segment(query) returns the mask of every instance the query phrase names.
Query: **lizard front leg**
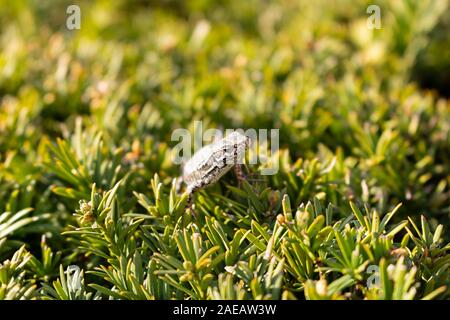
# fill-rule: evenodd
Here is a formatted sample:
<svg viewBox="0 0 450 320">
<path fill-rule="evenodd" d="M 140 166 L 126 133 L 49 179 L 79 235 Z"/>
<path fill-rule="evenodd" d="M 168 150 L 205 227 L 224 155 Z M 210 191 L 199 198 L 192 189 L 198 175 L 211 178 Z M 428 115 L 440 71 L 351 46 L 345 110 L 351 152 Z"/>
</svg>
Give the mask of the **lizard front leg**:
<svg viewBox="0 0 450 320">
<path fill-rule="evenodd" d="M 196 212 L 195 212 L 193 200 L 194 194 L 195 192 L 203 187 L 203 183 L 195 183 L 197 184 L 189 185 L 186 191 L 188 195 L 187 203 L 185 207 L 185 210 L 189 210 L 194 217 L 196 216 Z"/>
<path fill-rule="evenodd" d="M 203 180 L 188 186 L 187 191 L 188 195 L 188 199 L 186 207 L 186 209 L 190 209 L 190 210 L 194 216 L 196 216 L 195 209 L 194 210 L 193 196 L 196 191 L 203 188 L 208 185 L 212 183 L 213 180 L 214 182 L 215 175 L 213 171 L 211 174 L 210 174 Z"/>
</svg>

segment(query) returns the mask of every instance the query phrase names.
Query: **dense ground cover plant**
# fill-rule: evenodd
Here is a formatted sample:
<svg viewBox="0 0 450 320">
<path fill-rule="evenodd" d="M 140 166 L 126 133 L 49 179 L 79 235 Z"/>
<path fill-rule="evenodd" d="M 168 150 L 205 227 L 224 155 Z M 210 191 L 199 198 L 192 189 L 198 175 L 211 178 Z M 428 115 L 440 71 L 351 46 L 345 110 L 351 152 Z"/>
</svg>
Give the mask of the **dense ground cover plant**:
<svg viewBox="0 0 450 320">
<path fill-rule="evenodd" d="M 449 299 L 450 109 L 447 97 L 449 56 L 447 1 L 378 1 L 382 11 L 382 29 L 369 29 L 366 25 L 368 1 L 185 1 L 80 1 L 82 20 L 80 31 L 65 29 L 67 1 L 0 1 L 0 299 Z M 245 166 L 248 181 L 238 182 L 232 171 L 212 187 L 199 191 L 194 198 L 196 216 L 185 210 L 187 195 L 175 189 L 180 167 L 173 163 L 172 131 L 178 127 L 194 131 L 195 120 L 210 128 L 280 128 L 280 172 L 271 176 L 259 176 L 261 165 Z M 439 79 L 438 84 L 429 81 L 429 69 Z"/>
</svg>

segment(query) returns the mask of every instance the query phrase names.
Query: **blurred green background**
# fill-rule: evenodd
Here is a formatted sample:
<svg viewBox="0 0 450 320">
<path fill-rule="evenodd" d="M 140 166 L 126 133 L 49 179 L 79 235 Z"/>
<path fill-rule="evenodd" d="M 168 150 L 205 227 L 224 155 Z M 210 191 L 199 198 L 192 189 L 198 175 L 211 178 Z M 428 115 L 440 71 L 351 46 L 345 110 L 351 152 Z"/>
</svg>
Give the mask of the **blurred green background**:
<svg viewBox="0 0 450 320">
<path fill-rule="evenodd" d="M 270 201 L 261 200 L 270 210 L 275 202 L 280 210 L 279 191 L 289 195 L 293 208 L 316 198 L 325 203 L 332 203 L 335 219 L 346 217 L 350 211 L 349 200 L 384 214 L 402 202 L 395 223 L 409 216 L 416 222 L 422 214 L 433 229 L 440 223 L 445 226 L 444 238 L 449 239 L 450 185 L 450 12 L 447 0 L 425 0 L 365 1 L 361 0 L 271 1 L 242 0 L 152 1 L 14 1 L 0 0 L 0 227 L 0 261 L 24 243 L 31 252 L 42 252 L 42 257 L 53 255 L 47 244 L 60 252 L 41 266 L 34 260 L 27 291 L 37 280 L 47 282 L 57 276 L 59 257 L 65 265 L 75 262 L 92 270 L 100 261 L 83 254 L 79 244 L 60 234 L 77 221 L 72 214 L 81 207 L 79 201 L 89 199 L 93 182 L 100 192 L 111 189 L 117 181 L 126 177 L 117 197 L 123 213 L 145 213 L 133 192 L 145 194 L 153 201 L 149 183 L 156 172 L 166 187 L 180 174 L 180 168 L 172 162 L 171 132 L 179 127 L 194 131 L 194 121 L 203 121 L 204 128 L 249 128 L 280 129 L 281 167 L 277 175 L 265 177 L 263 185 L 271 188 Z M 225 188 L 226 183 L 235 184 L 234 177 L 229 175 L 204 193 L 212 195 L 202 205 L 225 224 L 241 228 L 251 228 L 248 216 L 232 222 L 214 206 L 226 208 L 230 198 L 250 210 L 252 206 Z M 81 30 L 68 30 L 66 8 L 72 4 L 80 5 L 81 13 Z M 381 29 L 367 28 L 367 6 L 377 4 L 381 10 Z M 66 145 L 53 147 L 60 137 Z M 274 217 L 263 217 L 267 223 L 275 223 Z"/>
<path fill-rule="evenodd" d="M 411 214 L 423 213 L 434 219 L 449 222 L 449 130 L 450 124 L 448 96 L 450 55 L 448 2 L 443 0 L 411 1 L 379 1 L 382 28 L 371 30 L 366 26 L 368 1 L 78 1 L 81 11 L 81 30 L 66 30 L 68 1 L 1 1 L 0 5 L 0 161 L 0 177 L 4 196 L 0 197 L 0 209 L 5 205 L 10 186 L 36 180 L 45 186 L 49 182 L 39 164 L 46 157 L 41 151 L 43 142 L 73 131 L 76 116 L 83 115 L 86 126 L 102 130 L 112 144 L 130 149 L 133 141 L 148 139 L 170 144 L 171 131 L 179 127 L 190 128 L 194 120 L 202 120 L 208 127 L 231 128 L 280 128 L 281 145 L 288 149 L 292 159 L 316 157 L 324 162 L 334 154 L 339 160 L 332 178 L 342 182 L 342 189 L 332 200 L 345 203 L 349 194 L 382 208 L 400 201 L 405 203 L 403 210 Z M 177 168 L 156 168 L 162 175 L 171 176 L 178 174 Z"/>
</svg>

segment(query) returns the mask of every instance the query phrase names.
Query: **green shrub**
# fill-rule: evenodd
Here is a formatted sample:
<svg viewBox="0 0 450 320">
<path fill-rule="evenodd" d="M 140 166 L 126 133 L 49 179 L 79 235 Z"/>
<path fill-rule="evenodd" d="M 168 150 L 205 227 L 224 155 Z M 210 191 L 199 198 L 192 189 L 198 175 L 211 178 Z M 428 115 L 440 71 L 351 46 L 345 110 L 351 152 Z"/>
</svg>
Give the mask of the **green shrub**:
<svg viewBox="0 0 450 320">
<path fill-rule="evenodd" d="M 450 108 L 442 85 L 448 75 L 449 49 L 436 34 L 448 34 L 448 1 L 381 1 L 382 29 L 366 28 L 368 1 L 201 1 L 81 1 L 81 30 L 65 29 L 67 1 L 0 1 L 0 206 L 0 299 L 449 299 L 450 135 Z M 170 136 L 177 127 L 194 131 L 196 121 L 202 121 L 204 128 L 229 128 L 280 129 L 279 173 L 269 176 L 260 176 L 261 165 L 245 165 L 248 181 L 239 182 L 231 171 L 216 184 L 194 194 L 195 216 L 186 208 L 187 194 L 177 191 L 176 180 L 182 170 L 172 161 L 175 143 Z M 422 88 L 419 84 L 429 84 L 427 67 L 437 72 L 435 90 Z"/>
</svg>

